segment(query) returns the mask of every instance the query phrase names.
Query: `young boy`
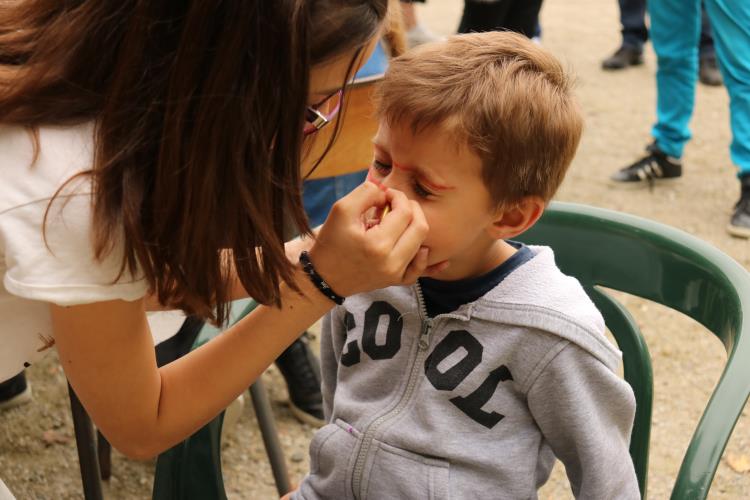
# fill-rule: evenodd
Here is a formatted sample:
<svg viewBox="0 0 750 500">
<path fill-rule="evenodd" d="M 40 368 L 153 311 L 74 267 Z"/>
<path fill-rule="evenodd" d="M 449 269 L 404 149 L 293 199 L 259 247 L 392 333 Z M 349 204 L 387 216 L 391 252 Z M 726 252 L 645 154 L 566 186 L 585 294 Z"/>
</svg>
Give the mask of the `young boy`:
<svg viewBox="0 0 750 500">
<path fill-rule="evenodd" d="M 578 146 L 583 121 L 562 67 L 551 55 L 522 36 L 506 33 L 457 35 L 444 42 L 422 46 L 393 61 L 380 90 L 378 130 L 370 181 L 402 191 L 421 205 L 431 229 L 423 245 L 429 248 L 430 262 L 442 271 L 409 287 L 394 287 L 350 297 L 324 319 L 321 346 L 324 410 L 328 424 L 316 433 L 310 446 L 311 469 L 292 499 L 403 499 L 536 498 L 538 489 L 548 478 L 556 456 L 564 463 L 575 497 L 597 499 L 640 498 L 634 468 L 627 449 L 636 405 L 630 387 L 615 374 L 621 353 L 606 340 L 602 318 L 577 281 L 560 273 L 550 248 L 525 246 L 510 240 L 533 225 L 560 184 Z"/>
</svg>

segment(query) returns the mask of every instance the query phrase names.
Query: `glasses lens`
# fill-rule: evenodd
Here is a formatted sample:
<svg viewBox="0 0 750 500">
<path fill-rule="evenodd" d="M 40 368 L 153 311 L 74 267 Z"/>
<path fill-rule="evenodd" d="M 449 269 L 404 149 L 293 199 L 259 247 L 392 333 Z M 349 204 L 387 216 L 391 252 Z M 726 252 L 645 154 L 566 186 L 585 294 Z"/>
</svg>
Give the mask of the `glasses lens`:
<svg viewBox="0 0 750 500">
<path fill-rule="evenodd" d="M 342 91 L 339 91 L 326 99 L 318 109 L 325 117 L 328 121 L 332 121 L 336 116 L 340 110 L 341 104 Z"/>
<path fill-rule="evenodd" d="M 340 90 L 327 98 L 316 106 L 307 108 L 306 122 L 303 131 L 304 135 L 309 135 L 321 129 L 336 117 L 341 107 L 342 95 L 343 91 Z"/>
</svg>

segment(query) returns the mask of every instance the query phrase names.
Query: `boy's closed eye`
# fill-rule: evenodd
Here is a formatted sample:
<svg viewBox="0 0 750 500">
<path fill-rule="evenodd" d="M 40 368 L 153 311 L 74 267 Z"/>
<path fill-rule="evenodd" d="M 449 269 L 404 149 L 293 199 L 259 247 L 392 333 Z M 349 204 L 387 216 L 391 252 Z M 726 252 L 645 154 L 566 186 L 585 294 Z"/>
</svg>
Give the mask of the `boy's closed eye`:
<svg viewBox="0 0 750 500">
<path fill-rule="evenodd" d="M 434 194 L 423 186 L 415 175 L 404 168 L 406 174 L 410 177 L 410 186 L 416 196 L 426 199 L 434 195 Z M 393 165 L 377 159 L 373 159 L 372 168 L 377 177 L 382 179 L 390 175 L 393 169 Z"/>
<path fill-rule="evenodd" d="M 373 169 L 380 175 L 384 177 L 390 174 L 392 169 L 392 165 L 374 158 L 372 165 Z"/>
</svg>

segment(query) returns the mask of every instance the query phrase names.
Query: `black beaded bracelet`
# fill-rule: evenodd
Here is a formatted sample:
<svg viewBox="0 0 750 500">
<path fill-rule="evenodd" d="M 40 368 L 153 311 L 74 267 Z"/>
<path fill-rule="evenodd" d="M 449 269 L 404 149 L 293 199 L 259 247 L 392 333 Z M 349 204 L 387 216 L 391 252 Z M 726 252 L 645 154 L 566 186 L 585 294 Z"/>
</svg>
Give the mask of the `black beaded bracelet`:
<svg viewBox="0 0 750 500">
<path fill-rule="evenodd" d="M 307 251 L 302 251 L 299 257 L 299 261 L 302 263 L 303 269 L 317 289 L 328 298 L 339 305 L 343 304 L 345 299 L 332 290 L 332 289 L 328 284 L 316 271 L 310 259 Z"/>
</svg>

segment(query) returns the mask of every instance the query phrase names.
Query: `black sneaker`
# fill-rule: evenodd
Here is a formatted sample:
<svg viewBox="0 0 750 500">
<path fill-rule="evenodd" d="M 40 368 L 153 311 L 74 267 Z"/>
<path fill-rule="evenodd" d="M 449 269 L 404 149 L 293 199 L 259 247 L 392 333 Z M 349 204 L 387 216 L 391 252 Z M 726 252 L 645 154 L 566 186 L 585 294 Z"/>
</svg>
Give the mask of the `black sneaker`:
<svg viewBox="0 0 750 500">
<path fill-rule="evenodd" d="M 734 212 L 730 220 L 727 230 L 732 236 L 743 238 L 750 238 L 750 175 L 746 175 L 741 178 L 741 195 L 739 200 L 735 206 Z"/>
<path fill-rule="evenodd" d="M 621 46 L 614 54 L 602 62 L 602 68 L 606 70 L 616 70 L 623 69 L 629 66 L 640 65 L 643 63 L 642 51 L 628 46 Z"/>
<path fill-rule="evenodd" d="M 705 85 L 712 86 L 719 86 L 723 85 L 723 79 L 717 64 L 717 61 L 715 57 L 700 57 L 699 72 L 699 81 Z"/>
<path fill-rule="evenodd" d="M 5 381 L 0 383 L 0 411 L 18 406 L 32 400 L 31 391 L 23 371 L 15 376 Z"/>
<path fill-rule="evenodd" d="M 654 143 L 645 148 L 648 154 L 634 163 L 618 171 L 610 177 L 612 184 L 620 186 L 626 186 L 633 187 L 647 185 L 650 187 L 657 181 L 679 178 L 682 174 L 682 164 L 677 158 L 670 157 L 658 149 Z"/>
<path fill-rule="evenodd" d="M 310 348 L 306 331 L 300 338 L 293 343 L 277 358 L 276 363 L 286 382 L 289 395 L 291 412 L 301 421 L 318 427 L 324 425 L 322 403 L 320 366 L 317 358 Z"/>
</svg>

